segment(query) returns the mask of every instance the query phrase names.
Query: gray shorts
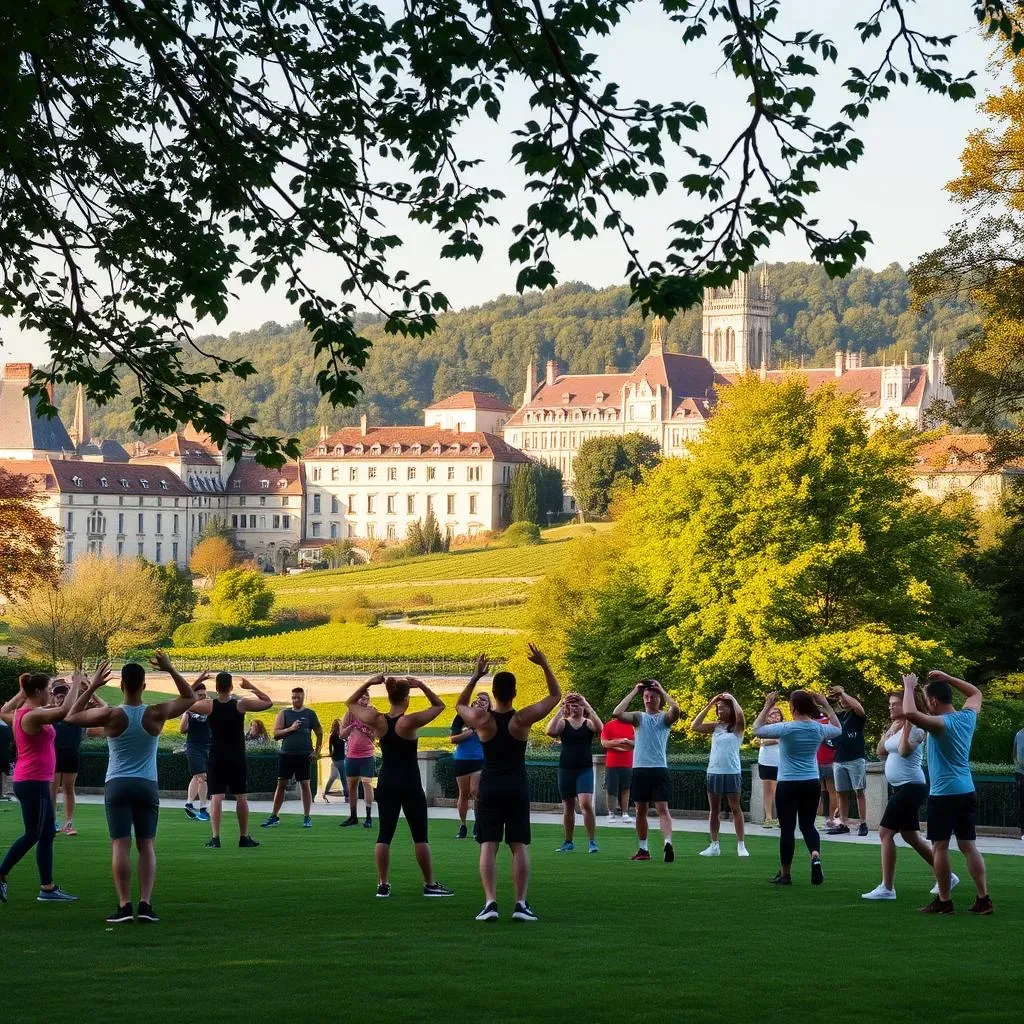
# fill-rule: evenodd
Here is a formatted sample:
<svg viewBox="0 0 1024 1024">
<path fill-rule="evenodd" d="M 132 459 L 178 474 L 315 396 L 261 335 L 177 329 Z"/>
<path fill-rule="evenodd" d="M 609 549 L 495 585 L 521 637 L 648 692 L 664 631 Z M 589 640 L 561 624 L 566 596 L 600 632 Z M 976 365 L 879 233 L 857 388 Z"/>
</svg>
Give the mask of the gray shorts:
<svg viewBox="0 0 1024 1024">
<path fill-rule="evenodd" d="M 706 779 L 707 789 L 709 793 L 722 795 L 739 794 L 742 788 L 742 774 L 730 774 L 708 773 Z"/>
<path fill-rule="evenodd" d="M 104 802 L 110 838 L 114 840 L 131 838 L 133 828 L 136 839 L 154 839 L 156 834 L 159 812 L 159 798 L 157 782 L 149 780 L 129 777 L 120 777 L 106 781 L 104 791 Z"/>
<path fill-rule="evenodd" d="M 605 787 L 607 793 L 616 796 L 631 789 L 632 781 L 632 768 L 628 767 L 613 767 L 611 768 L 606 768 Z"/>
<path fill-rule="evenodd" d="M 835 785 L 837 792 L 841 793 L 865 791 L 866 785 L 866 759 L 858 759 L 850 762 L 837 762 L 833 763 Z"/>
</svg>

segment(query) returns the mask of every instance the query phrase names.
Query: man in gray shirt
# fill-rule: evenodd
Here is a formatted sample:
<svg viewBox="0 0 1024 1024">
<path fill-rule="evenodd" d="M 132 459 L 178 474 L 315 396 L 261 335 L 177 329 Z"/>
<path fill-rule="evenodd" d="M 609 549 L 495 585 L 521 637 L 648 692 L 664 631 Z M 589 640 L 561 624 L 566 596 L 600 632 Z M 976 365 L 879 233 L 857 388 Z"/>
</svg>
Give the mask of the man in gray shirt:
<svg viewBox="0 0 1024 1024">
<path fill-rule="evenodd" d="M 1014 767 L 1017 801 L 1018 825 L 1021 834 L 1020 838 L 1024 842 L 1024 727 L 1014 737 Z"/>
<path fill-rule="evenodd" d="M 275 827 L 280 824 L 279 813 L 284 800 L 286 787 L 290 779 L 294 777 L 300 788 L 304 816 L 303 827 L 312 828 L 312 822 L 310 814 L 312 799 L 310 782 L 312 765 L 321 755 L 323 731 L 315 711 L 304 706 L 304 690 L 298 686 L 291 691 L 291 708 L 282 710 L 275 719 L 273 737 L 281 742 L 278 777 L 274 798 L 272 815 L 260 826 L 266 828 Z M 313 735 L 316 740 L 315 752 L 312 743 Z"/>
</svg>

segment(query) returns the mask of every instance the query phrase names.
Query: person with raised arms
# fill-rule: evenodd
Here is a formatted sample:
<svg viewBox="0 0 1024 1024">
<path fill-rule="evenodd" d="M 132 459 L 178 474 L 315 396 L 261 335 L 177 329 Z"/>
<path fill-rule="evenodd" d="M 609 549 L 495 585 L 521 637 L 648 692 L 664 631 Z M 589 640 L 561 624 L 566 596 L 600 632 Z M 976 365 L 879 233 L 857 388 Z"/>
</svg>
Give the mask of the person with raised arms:
<svg viewBox="0 0 1024 1024">
<path fill-rule="evenodd" d="M 663 856 L 666 863 L 674 862 L 674 850 L 672 844 L 672 821 L 669 813 L 670 783 L 667 762 L 667 744 L 672 725 L 679 719 L 681 713 L 678 704 L 656 679 L 639 681 L 614 709 L 613 716 L 618 720 L 633 725 L 635 730 L 633 768 L 633 796 L 636 807 L 636 828 L 638 839 L 638 850 L 630 859 L 636 861 L 649 861 L 651 857 L 648 846 L 649 823 L 648 814 L 652 802 L 658 815 L 663 841 Z M 643 696 L 644 712 L 629 712 L 629 706 L 637 695 Z"/>
<path fill-rule="evenodd" d="M 364 829 L 372 829 L 373 782 L 375 775 L 375 735 L 373 729 L 348 710 L 342 720 L 340 734 L 347 744 L 345 770 L 347 780 L 350 815 L 339 823 L 340 827 L 352 827 L 359 825 L 358 808 L 358 794 L 361 785 L 365 808 Z M 359 701 L 362 706 L 369 707 L 370 702 L 368 693 Z"/>
<path fill-rule="evenodd" d="M 768 719 L 780 696 L 774 691 L 767 695 L 764 706 L 752 725 L 754 737 L 779 740 L 780 758 L 778 780 L 775 797 L 780 829 L 780 871 L 770 880 L 773 885 L 792 885 L 791 868 L 795 850 L 795 831 L 798 824 L 810 855 L 812 885 L 819 886 L 824 880 L 820 851 L 820 837 L 814 825 L 821 791 L 817 758 L 818 749 L 824 740 L 839 737 L 842 732 L 839 719 L 823 695 L 797 689 L 789 697 L 791 720 L 768 724 Z M 819 710 L 829 719 L 826 725 L 816 721 Z"/>
<path fill-rule="evenodd" d="M 197 713 L 194 708 L 182 715 L 179 728 L 186 738 L 185 752 L 190 778 L 184 808 L 185 815 L 192 820 L 209 821 L 207 806 L 208 789 L 207 784 L 208 765 L 211 741 L 210 729 L 206 714 Z M 210 676 L 205 669 L 192 684 L 197 703 L 206 702 L 208 695 L 205 682 Z M 198 800 L 198 809 L 193 803 Z"/>
<path fill-rule="evenodd" d="M 492 707 L 486 710 L 472 703 L 477 684 L 488 673 L 489 665 L 486 655 L 480 655 L 474 672 L 458 699 L 457 710 L 468 727 L 474 729 L 481 740 L 484 756 L 477 806 L 477 832 L 480 849 L 479 868 L 485 903 L 475 920 L 485 922 L 498 920 L 496 857 L 499 846 L 503 840 L 511 850 L 514 894 L 513 921 L 537 923 L 538 917 L 528 902 L 530 867 L 528 848 L 531 841 L 529 784 L 526 772 L 526 749 L 531 727 L 541 721 L 557 706 L 561 698 L 561 688 L 544 654 L 530 643 L 528 660 L 543 671 L 548 691 L 544 698 L 517 710 L 513 706 L 517 691 L 517 680 L 513 673 L 506 671 L 495 672 L 491 684 Z"/>
<path fill-rule="evenodd" d="M 467 817 L 470 801 L 475 804 L 478 796 L 480 775 L 483 768 L 483 749 L 479 739 L 474 730 L 467 728 L 461 717 L 457 713 L 451 725 L 449 741 L 455 746 L 453 762 L 455 776 L 458 792 L 457 807 L 460 823 L 456 838 L 461 840 L 468 837 Z M 477 695 L 474 701 L 475 706 L 489 711 L 491 705 L 490 696 L 482 692 Z M 476 822 L 474 821 L 473 836 L 476 840 Z"/>
<path fill-rule="evenodd" d="M 143 701 L 146 673 L 142 664 L 128 662 L 121 670 L 122 705 L 115 707 L 88 708 L 89 703 L 102 681 L 95 679 L 73 705 L 67 719 L 86 728 L 102 727 L 108 742 L 109 755 L 104 790 L 104 802 L 112 848 L 112 874 L 118 901 L 117 909 L 105 919 L 110 924 L 127 923 L 135 919 L 131 899 L 132 879 L 131 846 L 133 830 L 138 856 L 139 903 L 136 920 L 153 923 L 159 920 L 151 904 L 156 872 L 155 840 L 159 815 L 157 760 L 158 739 L 167 721 L 180 716 L 195 703 L 195 693 L 189 683 L 178 673 L 165 653 L 157 651 L 151 661 L 152 666 L 170 675 L 178 691 L 178 698 L 148 705 Z"/>
<path fill-rule="evenodd" d="M 428 837 L 428 810 L 419 770 L 417 753 L 419 732 L 445 710 L 444 702 L 422 681 L 412 677 L 391 678 L 378 675 L 369 679 L 352 694 L 346 704 L 353 715 L 372 728 L 381 743 L 382 761 L 377 790 L 379 829 L 374 852 L 378 876 L 377 898 L 389 898 L 392 893 L 389 876 L 391 844 L 395 834 L 400 813 L 404 815 L 413 839 L 415 857 L 423 876 L 423 896 L 428 897 L 449 897 L 455 894 L 435 879 Z M 361 700 L 372 686 L 384 683 L 390 705 L 386 714 Z M 418 712 L 409 712 L 409 696 L 412 688 L 418 688 L 428 700 L 430 707 Z"/>
<path fill-rule="evenodd" d="M 208 772 L 208 791 L 210 802 L 211 839 L 205 844 L 207 848 L 217 849 L 221 847 L 220 834 L 224 796 L 229 792 L 234 796 L 239 833 L 239 848 L 254 848 L 261 845 L 249 835 L 249 816 L 245 727 L 245 714 L 268 710 L 273 703 L 270 697 L 245 678 L 241 678 L 241 688 L 253 695 L 235 699 L 233 695 L 233 676 L 227 672 L 219 672 L 215 678 L 216 698 L 197 702 L 192 711 L 206 715 L 211 733 L 211 743 Z"/>
<path fill-rule="evenodd" d="M 54 722 L 56 763 L 54 780 L 51 786 L 51 796 L 56 817 L 59 796 L 63 793 L 65 819 L 62 826 L 56 826 L 59 833 L 71 837 L 78 835 L 73 819 L 76 807 L 76 782 L 80 764 L 80 748 L 84 736 L 97 737 L 102 736 L 103 729 L 87 729 L 64 720 Z M 69 688 L 63 680 L 59 680 L 52 688 L 53 701 L 56 706 L 62 704 Z M 97 692 L 92 699 L 95 706 L 107 706 Z"/>
<path fill-rule="evenodd" d="M 928 713 L 918 711 L 915 698 L 918 679 L 912 674 L 904 677 L 903 709 L 905 717 L 927 733 L 927 758 L 930 784 L 927 807 L 927 838 L 932 842 L 933 866 L 938 890 L 933 901 L 920 910 L 928 914 L 953 914 L 955 908 L 951 897 L 952 875 L 949 854 L 949 840 L 954 836 L 977 888 L 977 899 L 968 912 L 978 915 L 993 914 L 993 904 L 988 892 L 985 862 L 976 845 L 977 798 L 970 766 L 970 749 L 982 704 L 982 692 L 970 683 L 937 670 L 929 671 L 924 690 Z M 952 701 L 954 688 L 966 696 L 963 708 L 958 711 Z"/>
<path fill-rule="evenodd" d="M 722 796 L 726 798 L 732 813 L 737 841 L 737 855 L 744 858 L 749 856 L 744 840 L 744 819 L 740 801 L 742 785 L 742 771 L 740 757 L 740 747 L 745 727 L 744 713 L 735 699 L 730 693 L 721 693 L 712 697 L 690 725 L 691 731 L 711 736 L 711 746 L 707 770 L 706 785 L 709 808 L 709 846 L 699 854 L 707 857 L 720 855 L 719 831 Z M 706 718 L 713 707 L 716 713 L 716 722 L 707 722 Z"/>
<path fill-rule="evenodd" d="M 592 854 L 600 852 L 596 840 L 596 821 L 594 805 L 594 777 L 592 748 L 595 737 L 600 736 L 603 724 L 584 697 L 578 693 L 573 692 L 566 695 L 561 706 L 547 727 L 547 736 L 560 740 L 560 756 L 558 772 L 558 786 L 563 805 L 564 840 L 556 852 L 572 852 L 577 799 L 579 804 L 588 838 L 588 853 Z"/>
</svg>

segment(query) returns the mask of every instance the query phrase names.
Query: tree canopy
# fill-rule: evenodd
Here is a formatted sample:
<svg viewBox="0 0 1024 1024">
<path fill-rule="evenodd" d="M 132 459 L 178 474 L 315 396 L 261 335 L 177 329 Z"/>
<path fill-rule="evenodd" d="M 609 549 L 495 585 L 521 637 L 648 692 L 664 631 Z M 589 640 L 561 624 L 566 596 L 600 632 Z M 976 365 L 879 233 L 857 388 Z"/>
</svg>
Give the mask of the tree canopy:
<svg viewBox="0 0 1024 1024">
<path fill-rule="evenodd" d="M 437 233 L 441 259 L 479 258 L 501 194 L 489 185 L 469 130 L 476 117 L 499 121 L 508 89 L 525 84 L 533 117 L 515 127 L 510 155 L 525 177 L 527 209 L 515 211 L 510 251 L 519 290 L 555 284 L 552 241 L 610 232 L 622 240 L 631 299 L 645 312 L 668 314 L 697 304 L 704 287 L 727 284 L 785 231 L 802 234 L 812 259 L 837 276 L 863 257 L 870 234 L 857 223 L 830 236 L 805 207 L 825 175 L 856 163 L 864 150 L 854 128 L 899 86 L 911 84 L 958 99 L 974 95 L 969 77 L 945 66 L 951 38 L 918 33 L 907 0 L 883 0 L 854 27 L 860 41 L 839 96 L 815 85 L 820 70 L 841 60 L 837 45 L 814 27 L 782 28 L 783 0 L 661 0 L 681 47 L 716 46 L 725 71 L 750 88 L 720 150 L 704 151 L 708 115 L 700 95 L 663 102 L 624 97 L 618 84 L 603 77 L 595 45 L 629 16 L 636 1 L 408 4 L 391 14 L 382 4 L 308 0 L 43 0 L 6 6 L 0 22 L 0 181 L 0 311 L 45 334 L 54 360 L 30 384 L 45 410 L 48 383 L 81 383 L 99 405 L 129 388 L 137 432 L 165 431 L 186 420 L 271 464 L 300 451 L 297 439 L 261 433 L 250 415 L 235 417 L 229 437 L 223 405 L 203 395 L 204 385 L 255 374 L 253 362 L 202 347 L 192 321 L 225 316 L 237 284 L 283 287 L 308 333 L 318 391 L 336 405 L 354 404 L 371 342 L 357 327 L 357 302 L 379 313 L 389 334 L 427 335 L 449 302 L 417 269 L 401 266 L 394 219 L 425 225 Z M 627 202 L 675 190 L 685 211 L 671 225 L 659 259 L 637 251 Z M 1024 44 L 1004 0 L 960 0 L 988 32 Z M 318 253 L 333 265 L 336 288 L 313 284 L 309 258 Z M 204 355 L 197 365 L 183 358 L 189 348 Z"/>
<path fill-rule="evenodd" d="M 583 441 L 574 460 L 574 475 L 573 492 L 578 506 L 586 515 L 603 516 L 608 512 L 614 490 L 621 485 L 634 486 L 640 482 L 643 472 L 654 467 L 661 457 L 659 444 L 646 434 L 636 432 L 621 436 L 599 436 Z"/>
<path fill-rule="evenodd" d="M 22 595 L 37 585 L 53 586 L 58 579 L 59 571 L 56 554 L 59 532 L 58 528 L 39 508 L 40 498 L 27 477 L 0 470 L 0 597 L 9 600 Z"/>
</svg>

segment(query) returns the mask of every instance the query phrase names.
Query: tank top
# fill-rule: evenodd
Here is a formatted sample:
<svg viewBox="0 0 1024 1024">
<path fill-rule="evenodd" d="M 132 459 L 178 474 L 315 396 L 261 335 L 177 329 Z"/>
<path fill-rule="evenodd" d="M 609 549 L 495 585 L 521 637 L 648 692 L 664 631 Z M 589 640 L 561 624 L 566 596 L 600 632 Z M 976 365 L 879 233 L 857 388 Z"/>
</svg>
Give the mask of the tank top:
<svg viewBox="0 0 1024 1024">
<path fill-rule="evenodd" d="M 121 705 L 120 709 L 126 716 L 129 724 L 119 736 L 108 737 L 109 756 L 106 777 L 107 781 L 119 778 L 134 778 L 157 782 L 157 758 L 158 736 L 149 734 L 143 726 L 143 718 L 146 711 L 146 704 L 136 705 Z"/>
<path fill-rule="evenodd" d="M 188 729 L 186 735 L 186 747 L 194 749 L 201 748 L 208 748 L 211 743 L 211 733 L 208 721 L 209 716 L 188 712 Z"/>
<path fill-rule="evenodd" d="M 380 738 L 382 759 L 377 788 L 402 788 L 412 785 L 421 786 L 417 756 L 418 738 L 407 739 L 397 734 L 395 726 L 401 716 L 394 717 L 386 716 L 387 730 Z"/>
<path fill-rule="evenodd" d="M 34 709 L 28 707 L 21 707 L 14 714 L 14 733 L 17 756 L 13 778 L 13 782 L 32 781 L 40 781 L 51 782 L 54 778 L 56 762 L 55 745 L 55 730 L 52 724 L 45 724 L 37 733 L 29 734 L 24 731 L 21 724 L 24 715 Z"/>
<path fill-rule="evenodd" d="M 244 725 L 245 713 L 239 710 L 235 699 L 224 701 L 213 699 L 212 708 L 207 720 L 210 729 L 211 741 L 211 758 L 229 759 L 234 758 L 245 759 L 245 734 Z"/>
<path fill-rule="evenodd" d="M 471 760 L 478 761 L 483 759 L 483 750 L 478 736 L 475 733 L 461 743 L 457 744 L 454 751 L 454 760 L 461 761 Z M 457 714 L 454 719 L 451 728 L 452 735 L 465 731 L 466 726 L 461 716 Z"/>
<path fill-rule="evenodd" d="M 722 725 L 716 725 L 712 738 L 709 761 L 707 770 L 708 774 L 724 774 L 731 775 L 740 774 L 742 770 L 740 758 L 741 735 Z"/>
<path fill-rule="evenodd" d="M 512 718 L 516 712 L 512 710 L 505 712 L 492 711 L 491 714 L 496 724 L 496 733 L 491 739 L 482 743 L 484 756 L 483 778 L 498 776 L 526 776 L 525 766 L 527 741 L 517 739 L 510 734 L 509 727 Z"/>
<path fill-rule="evenodd" d="M 594 738 L 594 733 L 585 720 L 579 727 L 573 726 L 566 718 L 561 736 L 561 745 L 559 761 L 559 768 L 573 770 L 581 770 L 592 768 L 593 764 L 592 755 L 592 746 Z"/>
</svg>

